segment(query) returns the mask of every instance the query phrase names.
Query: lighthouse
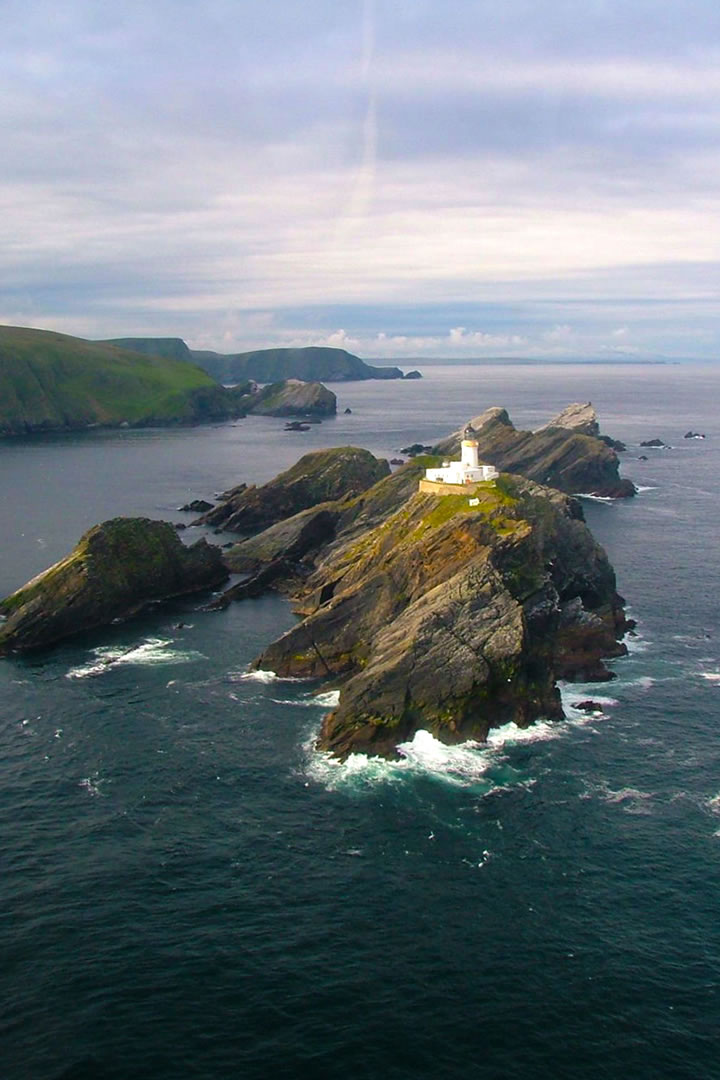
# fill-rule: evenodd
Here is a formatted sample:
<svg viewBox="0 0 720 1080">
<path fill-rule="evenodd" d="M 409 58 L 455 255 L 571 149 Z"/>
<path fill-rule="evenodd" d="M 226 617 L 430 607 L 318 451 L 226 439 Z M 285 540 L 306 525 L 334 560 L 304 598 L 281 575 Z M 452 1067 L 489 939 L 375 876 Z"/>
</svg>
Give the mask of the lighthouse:
<svg viewBox="0 0 720 1080">
<path fill-rule="evenodd" d="M 475 431 L 470 423 L 464 429 L 461 445 L 461 459 L 460 463 L 463 468 L 468 469 L 476 470 L 480 468 L 478 456 L 478 444 Z"/>
<path fill-rule="evenodd" d="M 468 490 L 469 484 L 474 491 L 474 486 L 480 482 L 493 480 L 499 475 L 494 466 L 480 463 L 478 456 L 478 444 L 475 431 L 470 423 L 464 429 L 461 444 L 461 457 L 459 461 L 445 462 L 442 468 L 430 468 L 426 470 L 424 479 L 420 481 L 420 490 L 430 493 L 441 494 L 452 494 L 461 489 Z"/>
</svg>

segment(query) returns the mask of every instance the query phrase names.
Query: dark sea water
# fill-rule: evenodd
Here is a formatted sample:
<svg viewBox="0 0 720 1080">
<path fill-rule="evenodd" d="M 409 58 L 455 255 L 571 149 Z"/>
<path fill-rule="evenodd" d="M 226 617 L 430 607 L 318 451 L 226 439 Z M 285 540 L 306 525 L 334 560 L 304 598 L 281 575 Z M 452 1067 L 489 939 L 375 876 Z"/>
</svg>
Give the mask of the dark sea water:
<svg viewBox="0 0 720 1080">
<path fill-rule="evenodd" d="M 311 750 L 324 706 L 307 683 L 247 677 L 247 663 L 294 621 L 286 601 L 272 595 L 210 615 L 188 600 L 29 658 L 0 660 L 0 1074 L 4 1080 L 234 1078 L 583 1078 L 720 1078 L 720 566 L 720 366 L 508 365 L 430 366 L 421 382 L 353 384 L 334 388 L 351 412 L 301 435 L 284 433 L 280 421 L 251 418 L 233 425 L 177 431 L 125 431 L 0 443 L 0 594 L 5 594 L 69 550 L 86 526 L 120 513 L 190 520 L 174 507 L 242 481 L 265 481 L 309 448 L 350 442 L 392 457 L 409 441 L 434 441 L 489 405 L 505 404 L 518 425 L 538 426 L 570 401 L 592 399 L 607 432 L 628 442 L 622 470 L 642 487 L 637 499 L 609 504 L 585 500 L 586 519 L 609 553 L 640 632 L 608 685 L 564 689 L 567 703 L 600 695 L 604 714 L 588 718 L 569 705 L 566 723 L 497 731 L 488 746 L 445 748 L 420 733 L 397 764 L 357 757 L 340 766 Z M 638 441 L 656 435 L 673 445 L 639 462 Z M 688 427 L 708 433 L 705 442 L 682 439 Z"/>
</svg>

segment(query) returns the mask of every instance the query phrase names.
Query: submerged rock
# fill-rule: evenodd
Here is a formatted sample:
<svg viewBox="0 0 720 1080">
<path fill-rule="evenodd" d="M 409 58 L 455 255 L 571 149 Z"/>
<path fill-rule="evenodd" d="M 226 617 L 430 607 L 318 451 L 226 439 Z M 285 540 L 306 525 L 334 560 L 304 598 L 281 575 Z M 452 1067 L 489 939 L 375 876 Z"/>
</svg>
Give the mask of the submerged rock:
<svg viewBox="0 0 720 1080">
<path fill-rule="evenodd" d="M 431 453 L 433 449 L 432 446 L 419 443 L 414 443 L 409 446 L 401 449 L 401 453 L 405 454 L 411 457 L 414 457 L 419 455 Z"/>
<path fill-rule="evenodd" d="M 0 653 L 43 646 L 130 615 L 151 602 L 214 588 L 228 577 L 220 551 L 202 539 L 188 548 L 181 542 L 172 524 L 141 518 L 114 518 L 87 531 L 70 554 L 0 602 L 0 613 L 7 619 L 0 627 Z"/>
<path fill-rule="evenodd" d="M 183 512 L 205 513 L 213 508 L 213 504 L 203 499 L 196 499 L 180 507 L 179 510 Z"/>
</svg>

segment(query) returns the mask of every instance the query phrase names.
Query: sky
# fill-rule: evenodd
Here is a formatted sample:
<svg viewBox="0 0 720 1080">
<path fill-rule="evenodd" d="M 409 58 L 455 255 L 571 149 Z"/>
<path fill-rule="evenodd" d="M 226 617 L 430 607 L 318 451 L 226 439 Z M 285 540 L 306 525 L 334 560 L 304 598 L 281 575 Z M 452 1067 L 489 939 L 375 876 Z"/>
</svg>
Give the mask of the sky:
<svg viewBox="0 0 720 1080">
<path fill-rule="evenodd" d="M 51 329 L 85 337 L 182 336 L 192 348 L 229 352 L 282 345 L 338 345 L 368 358 L 496 357 L 719 358 L 720 348 L 720 8 L 716 0 L 305 0 L 127 0 L 113 5 L 92 0 L 0 0 L 3 31 L 0 43 L 0 322 Z"/>
</svg>

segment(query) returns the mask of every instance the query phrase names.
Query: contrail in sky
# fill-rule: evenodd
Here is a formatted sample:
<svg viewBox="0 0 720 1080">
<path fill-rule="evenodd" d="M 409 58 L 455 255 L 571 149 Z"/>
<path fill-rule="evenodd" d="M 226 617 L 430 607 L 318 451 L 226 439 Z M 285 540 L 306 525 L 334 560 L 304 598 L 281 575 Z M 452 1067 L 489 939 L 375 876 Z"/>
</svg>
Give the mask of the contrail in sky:
<svg viewBox="0 0 720 1080">
<path fill-rule="evenodd" d="M 372 81 L 372 65 L 375 49 L 375 0 L 363 0 L 362 23 L 363 45 L 361 70 L 363 79 L 367 87 L 367 102 L 362 133 L 362 157 L 350 195 L 346 212 L 337 224 L 336 240 L 346 239 L 348 233 L 361 217 L 365 216 L 370 205 L 375 184 L 378 136 L 376 93 Z"/>
</svg>

